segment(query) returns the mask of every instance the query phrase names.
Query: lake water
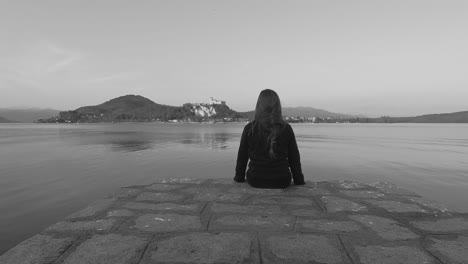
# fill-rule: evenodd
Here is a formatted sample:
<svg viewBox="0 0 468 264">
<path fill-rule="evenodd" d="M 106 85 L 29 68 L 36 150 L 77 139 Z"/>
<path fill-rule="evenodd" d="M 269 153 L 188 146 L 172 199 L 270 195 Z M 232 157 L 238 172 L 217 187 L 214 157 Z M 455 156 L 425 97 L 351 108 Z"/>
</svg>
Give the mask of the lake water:
<svg viewBox="0 0 468 264">
<path fill-rule="evenodd" d="M 65 125 L 37 124 L 0 124 L 0 254 L 27 238 L 96 200 L 117 191 L 120 187 L 152 183 L 161 178 L 233 178 L 237 149 L 244 124 L 172 124 L 150 123 L 124 123 L 120 124 L 69 124 Z M 301 154 L 303 169 L 306 179 L 316 181 L 344 179 L 366 182 L 388 181 L 416 192 L 425 197 L 442 202 L 452 207 L 468 210 L 468 124 L 293 124 Z"/>
</svg>

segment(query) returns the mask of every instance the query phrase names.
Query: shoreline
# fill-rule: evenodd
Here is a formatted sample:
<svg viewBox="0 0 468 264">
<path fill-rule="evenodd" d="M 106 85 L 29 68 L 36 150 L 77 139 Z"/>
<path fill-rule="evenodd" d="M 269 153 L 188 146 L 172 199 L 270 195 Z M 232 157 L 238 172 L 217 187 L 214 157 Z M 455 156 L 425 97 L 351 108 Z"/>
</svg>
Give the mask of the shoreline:
<svg viewBox="0 0 468 264">
<path fill-rule="evenodd" d="M 468 214 L 451 211 L 445 207 L 392 184 L 384 183 L 369 184 L 347 181 L 308 182 L 305 186 L 292 186 L 284 190 L 254 189 L 245 184 L 234 183 L 231 179 L 214 179 L 204 180 L 183 178 L 162 180 L 149 185 L 124 187 L 113 196 L 96 202 L 24 241 L 0 256 L 0 263 L 97 263 L 105 259 L 115 260 L 112 263 L 223 263 L 308 263 L 312 261 L 323 263 L 400 263 L 461 263 L 468 258 Z"/>
</svg>

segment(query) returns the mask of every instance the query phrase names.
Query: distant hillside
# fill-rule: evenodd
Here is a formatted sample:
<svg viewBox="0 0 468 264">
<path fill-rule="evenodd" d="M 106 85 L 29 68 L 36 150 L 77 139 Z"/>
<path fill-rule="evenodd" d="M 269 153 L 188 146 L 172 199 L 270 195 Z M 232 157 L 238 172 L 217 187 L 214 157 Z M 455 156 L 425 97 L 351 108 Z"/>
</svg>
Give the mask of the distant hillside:
<svg viewBox="0 0 468 264">
<path fill-rule="evenodd" d="M 424 115 L 413 117 L 387 117 L 375 118 L 369 119 L 371 122 L 386 123 L 468 123 L 468 111 L 461 112 L 448 113 L 436 114 L 432 114 Z"/>
<path fill-rule="evenodd" d="M 15 123 L 12 121 L 7 119 L 0 116 L 0 123 Z"/>
<path fill-rule="evenodd" d="M 100 105 L 81 107 L 75 110 L 60 112 L 58 116 L 47 119 L 40 120 L 40 122 L 70 122 L 74 123 L 79 122 L 115 122 L 138 121 L 162 121 L 175 120 L 200 121 L 205 119 L 228 118 L 242 118 L 242 116 L 224 104 L 215 105 L 203 104 L 185 104 L 181 107 L 164 105 L 158 104 L 144 97 L 137 95 L 126 95 L 108 101 Z"/>
<path fill-rule="evenodd" d="M 435 123 L 433 122 L 442 123 L 468 123 L 468 111 L 464 111 L 462 112 L 448 113 L 438 114 L 434 114 L 418 116 L 412 119 L 412 122 L 417 123 Z"/>
<path fill-rule="evenodd" d="M 9 120 L 14 121 L 26 123 L 32 123 L 40 119 L 48 118 L 52 116 L 57 116 L 60 112 L 59 110 L 49 109 L 32 108 L 26 109 L 16 109 L 2 108 L 0 111 L 0 116 L 1 116 Z"/>
<path fill-rule="evenodd" d="M 320 109 L 309 107 L 284 107 L 283 106 L 282 111 L 283 116 L 288 116 L 295 117 L 299 116 L 304 117 L 314 117 L 325 118 L 342 119 L 360 117 L 364 117 L 362 116 L 358 116 L 345 114 L 335 113 Z"/>
</svg>

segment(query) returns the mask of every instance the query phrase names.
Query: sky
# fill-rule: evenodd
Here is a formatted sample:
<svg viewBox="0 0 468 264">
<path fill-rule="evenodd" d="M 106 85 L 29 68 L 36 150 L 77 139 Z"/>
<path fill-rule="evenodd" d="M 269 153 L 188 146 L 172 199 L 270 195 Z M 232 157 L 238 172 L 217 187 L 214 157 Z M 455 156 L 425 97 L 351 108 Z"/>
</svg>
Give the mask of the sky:
<svg viewBox="0 0 468 264">
<path fill-rule="evenodd" d="M 0 107 L 35 107 L 69 110 L 88 105 L 96 105 L 116 97 L 129 94 L 141 95 L 161 104 L 172 105 L 207 102 L 210 97 L 225 100 L 230 107 L 238 111 L 253 110 L 260 91 L 267 88 L 277 91 L 284 106 L 308 106 L 346 114 L 406 116 L 434 113 L 468 111 L 468 1 L 433 0 L 299 1 L 215 0 L 211 1 L 179 0 L 158 1 L 84 0 L 29 1 L 15 0 L 0 0 Z"/>
</svg>

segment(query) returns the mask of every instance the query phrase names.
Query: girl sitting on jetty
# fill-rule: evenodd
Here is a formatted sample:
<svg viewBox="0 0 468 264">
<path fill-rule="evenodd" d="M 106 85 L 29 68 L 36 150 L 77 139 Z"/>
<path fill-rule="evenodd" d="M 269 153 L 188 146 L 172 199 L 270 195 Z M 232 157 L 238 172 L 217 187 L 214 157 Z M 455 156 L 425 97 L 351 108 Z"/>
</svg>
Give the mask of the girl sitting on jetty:
<svg viewBox="0 0 468 264">
<path fill-rule="evenodd" d="M 255 111 L 255 119 L 244 127 L 238 152 L 236 169 L 236 173 L 234 179 L 237 182 L 244 182 L 246 178 L 248 183 L 253 187 L 258 188 L 285 188 L 289 186 L 292 178 L 295 185 L 301 185 L 305 184 L 300 161 L 300 155 L 292 127 L 282 119 L 282 111 L 279 97 L 275 91 L 268 89 L 261 92 L 258 98 Z M 245 172 L 248 164 L 248 169 L 246 174 Z"/>
</svg>

